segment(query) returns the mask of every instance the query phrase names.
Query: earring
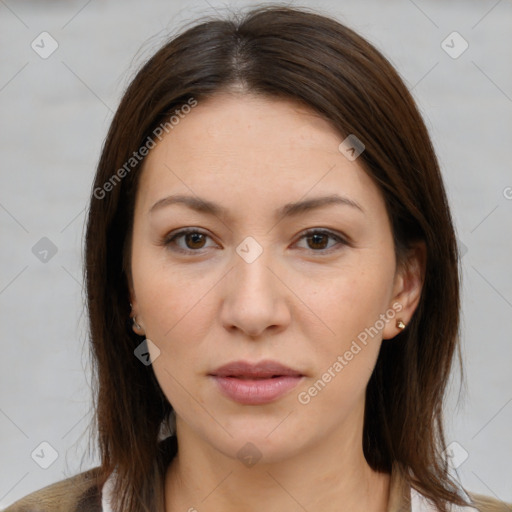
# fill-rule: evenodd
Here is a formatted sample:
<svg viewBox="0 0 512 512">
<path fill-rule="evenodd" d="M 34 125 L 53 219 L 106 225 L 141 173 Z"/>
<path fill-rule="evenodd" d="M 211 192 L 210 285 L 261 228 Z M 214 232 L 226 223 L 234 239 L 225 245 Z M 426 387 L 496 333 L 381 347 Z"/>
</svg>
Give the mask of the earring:
<svg viewBox="0 0 512 512">
<path fill-rule="evenodd" d="M 134 315 L 133 320 L 133 324 L 137 329 L 141 330 L 143 328 L 136 322 L 136 318 Z"/>
<path fill-rule="evenodd" d="M 404 322 L 401 320 L 397 320 L 396 323 L 396 327 L 401 330 L 404 330 L 406 326 Z"/>
<path fill-rule="evenodd" d="M 134 315 L 132 319 L 133 326 L 137 329 L 140 330 L 144 329 L 139 325 L 136 320 L 136 316 Z M 133 314 L 133 307 L 131 303 L 130 304 L 131 311 Z"/>
</svg>

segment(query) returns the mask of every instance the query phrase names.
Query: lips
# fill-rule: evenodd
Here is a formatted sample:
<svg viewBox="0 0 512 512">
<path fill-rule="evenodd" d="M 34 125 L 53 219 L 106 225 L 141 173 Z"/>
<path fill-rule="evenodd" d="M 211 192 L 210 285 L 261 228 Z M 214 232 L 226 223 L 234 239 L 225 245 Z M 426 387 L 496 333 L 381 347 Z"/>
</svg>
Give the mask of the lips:
<svg viewBox="0 0 512 512">
<path fill-rule="evenodd" d="M 220 367 L 211 373 L 211 375 L 219 377 L 231 377 L 244 379 L 265 379 L 284 376 L 302 376 L 301 373 L 274 361 L 263 361 L 254 364 L 243 361 L 235 361 Z"/>
<path fill-rule="evenodd" d="M 238 361 L 232 362 L 218 368 L 209 374 L 215 381 L 219 389 L 223 395 L 238 403 L 248 405 L 261 405 L 275 401 L 295 387 L 304 377 L 300 372 L 274 361 L 266 360 L 254 364 L 244 361 Z"/>
</svg>

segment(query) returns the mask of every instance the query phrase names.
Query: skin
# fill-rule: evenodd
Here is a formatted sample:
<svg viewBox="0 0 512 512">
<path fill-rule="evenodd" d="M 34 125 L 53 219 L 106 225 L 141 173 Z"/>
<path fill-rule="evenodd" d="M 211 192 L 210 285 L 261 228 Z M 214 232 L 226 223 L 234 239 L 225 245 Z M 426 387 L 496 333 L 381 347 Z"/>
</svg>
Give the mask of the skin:
<svg viewBox="0 0 512 512">
<path fill-rule="evenodd" d="M 391 229 L 382 194 L 357 161 L 350 161 L 337 149 L 344 137 L 316 113 L 292 101 L 225 93 L 201 102 L 148 154 L 141 177 L 135 204 L 130 288 L 137 333 L 150 339 L 161 352 L 152 351 L 153 367 L 160 386 L 175 410 L 179 452 L 168 468 L 165 483 L 166 511 L 337 511 L 385 511 L 389 490 L 389 475 L 373 471 L 363 457 L 362 440 L 365 391 L 382 343 L 398 335 L 397 317 L 407 325 L 419 301 L 424 271 L 424 248 L 420 246 L 410 252 L 407 265 L 397 266 Z M 274 402 L 262 405 L 240 405 L 221 394 L 209 373 L 225 363 L 240 359 L 253 362 L 272 358 L 304 374 L 298 386 Z M 403 309 L 360 350 L 306 405 L 298 402 L 298 393 L 306 391 L 349 349 L 353 340 L 395 304 Z M 335 193 L 342 195 L 361 206 L 329 205 L 288 218 L 275 219 L 275 211 L 287 203 Z M 176 203 L 149 211 L 156 202 L 175 193 L 211 200 L 228 209 L 228 215 L 206 215 Z M 235 250 L 248 235 L 254 238 L 264 252 L 249 264 Z M 250 441 L 261 458 L 251 468 L 243 464 L 236 453 Z M 308 240 L 303 233 L 310 228 L 326 229 L 349 240 L 348 245 L 326 236 Z M 181 237 L 165 246 L 168 235 L 187 227 L 197 228 L 205 237 Z"/>
</svg>

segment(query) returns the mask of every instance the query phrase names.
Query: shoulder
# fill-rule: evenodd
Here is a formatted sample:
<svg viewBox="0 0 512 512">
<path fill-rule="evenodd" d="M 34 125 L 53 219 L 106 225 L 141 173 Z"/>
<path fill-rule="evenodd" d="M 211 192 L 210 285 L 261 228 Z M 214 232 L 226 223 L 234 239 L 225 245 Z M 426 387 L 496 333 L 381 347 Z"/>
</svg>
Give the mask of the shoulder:
<svg viewBox="0 0 512 512">
<path fill-rule="evenodd" d="M 398 470 L 397 475 L 394 480 L 395 486 L 395 493 L 399 492 L 397 490 L 401 484 L 403 490 L 399 494 L 403 496 L 407 495 L 408 499 L 402 498 L 403 501 L 396 504 L 392 501 L 392 506 L 388 507 L 388 512 L 402 511 L 413 512 L 434 512 L 439 510 L 431 500 L 425 496 L 417 489 L 404 479 L 403 474 L 398 475 Z M 447 507 L 452 512 L 512 512 L 512 503 L 505 502 L 489 496 L 471 492 L 460 486 L 460 497 L 469 504 L 466 506 L 451 504 Z"/>
<path fill-rule="evenodd" d="M 449 508 L 450 512 L 512 512 L 512 504 L 484 495 L 468 492 L 466 493 L 466 501 L 472 504 L 468 506 L 461 506 L 452 504 Z M 411 512 L 433 512 L 439 509 L 433 505 L 430 500 L 426 498 L 415 490 L 411 488 Z"/>
<path fill-rule="evenodd" d="M 512 503 L 507 503 L 491 497 L 484 495 L 468 492 L 474 507 L 480 512 L 512 512 Z"/>
<path fill-rule="evenodd" d="M 28 495 L 6 508 L 3 512 L 101 512 L 101 490 L 97 488 L 96 478 L 99 468 L 94 468 L 50 485 L 34 492 Z"/>
</svg>

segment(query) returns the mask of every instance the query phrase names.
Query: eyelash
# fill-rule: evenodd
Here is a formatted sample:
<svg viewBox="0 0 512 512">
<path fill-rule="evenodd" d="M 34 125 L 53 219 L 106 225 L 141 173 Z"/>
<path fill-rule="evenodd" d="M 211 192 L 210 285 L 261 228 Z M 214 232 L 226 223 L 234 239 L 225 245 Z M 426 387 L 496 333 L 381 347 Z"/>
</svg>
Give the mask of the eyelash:
<svg viewBox="0 0 512 512">
<path fill-rule="evenodd" d="M 345 246 L 350 244 L 341 236 L 328 230 L 313 228 L 304 232 L 299 239 L 299 241 L 305 238 L 307 238 L 315 234 L 319 234 L 324 235 L 336 240 L 337 244 L 327 249 L 305 249 L 316 254 L 329 254 L 335 250 L 337 245 Z M 186 254 L 190 254 L 195 253 L 202 254 L 201 252 L 203 248 L 195 250 L 193 249 L 185 249 L 177 247 L 171 247 L 174 243 L 176 239 L 180 238 L 192 233 L 200 234 L 205 236 L 211 238 L 208 234 L 194 228 L 187 228 L 189 229 L 184 229 L 166 237 L 163 241 L 163 245 L 169 248 L 170 250 Z"/>
</svg>

